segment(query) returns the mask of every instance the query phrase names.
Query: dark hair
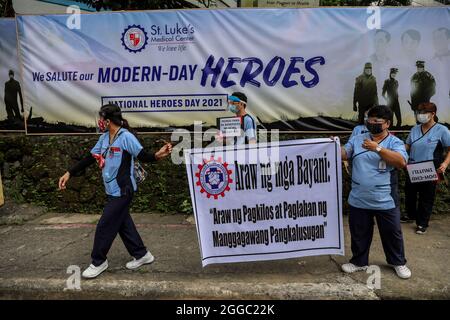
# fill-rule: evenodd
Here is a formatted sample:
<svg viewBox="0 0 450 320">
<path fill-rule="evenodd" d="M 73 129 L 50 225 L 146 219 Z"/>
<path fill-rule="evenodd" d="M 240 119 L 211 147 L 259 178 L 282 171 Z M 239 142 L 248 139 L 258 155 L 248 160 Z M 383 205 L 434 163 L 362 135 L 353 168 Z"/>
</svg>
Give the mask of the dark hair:
<svg viewBox="0 0 450 320">
<path fill-rule="evenodd" d="M 111 121 L 113 123 L 118 126 L 120 126 L 126 129 L 132 133 L 135 134 L 134 130 L 130 127 L 127 120 L 122 117 L 122 113 L 120 108 L 117 104 L 113 104 L 111 103 L 102 106 L 99 112 L 99 115 L 106 120 L 107 119 Z"/>
<path fill-rule="evenodd" d="M 437 112 L 437 108 L 435 104 L 431 102 L 422 102 L 424 103 L 420 103 L 417 108 L 418 112 L 420 110 L 431 112 L 433 112 L 435 113 L 434 120 L 436 123 L 439 120 L 436 114 Z"/>
<path fill-rule="evenodd" d="M 391 109 L 388 107 L 384 105 L 378 105 L 371 108 L 368 113 L 368 117 L 375 117 L 391 121 L 392 122 L 393 113 Z"/>
<path fill-rule="evenodd" d="M 411 37 L 412 39 L 420 42 L 421 38 L 420 32 L 414 29 L 409 29 L 403 33 L 401 37 L 401 41 L 405 40 L 404 39 L 404 36 L 407 35 Z"/>
<path fill-rule="evenodd" d="M 240 99 L 240 100 L 245 102 L 244 106 L 247 102 L 247 97 L 244 93 L 240 92 L 234 92 L 233 91 L 232 96 L 234 96 Z"/>
<path fill-rule="evenodd" d="M 385 35 L 388 43 L 389 41 L 390 43 L 391 36 L 389 32 L 385 30 L 380 29 L 375 32 L 375 36 L 379 33 L 385 33 Z"/>
<path fill-rule="evenodd" d="M 9 70 L 9 74 L 8 72 L 9 75 L 14 75 L 14 71 L 13 70 Z"/>
</svg>

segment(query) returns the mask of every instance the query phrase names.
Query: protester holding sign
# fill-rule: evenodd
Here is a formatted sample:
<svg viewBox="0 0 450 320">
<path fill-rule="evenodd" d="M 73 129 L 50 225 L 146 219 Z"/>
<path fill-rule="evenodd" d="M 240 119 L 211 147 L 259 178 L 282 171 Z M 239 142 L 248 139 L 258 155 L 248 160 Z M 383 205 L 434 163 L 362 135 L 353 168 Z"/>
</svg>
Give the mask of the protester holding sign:
<svg viewBox="0 0 450 320">
<path fill-rule="evenodd" d="M 416 114 L 416 119 L 420 124 L 413 127 L 406 141 L 406 148 L 409 152 L 408 167 L 429 161 L 431 166 L 436 170 L 437 174 L 443 176 L 450 162 L 450 132 L 448 128 L 441 124 L 437 123 L 438 120 L 436 114 L 437 108 L 434 103 L 427 102 L 419 105 Z M 412 181 L 411 176 L 406 180 L 405 187 L 405 199 L 407 216 L 401 218 L 402 222 L 407 222 L 415 220 L 417 225 L 416 230 L 416 234 L 424 234 L 429 226 L 429 221 L 432 211 L 435 198 L 437 181 L 428 181 L 418 182 Z M 444 150 L 447 150 L 447 155 L 444 160 Z"/>
<path fill-rule="evenodd" d="M 348 201 L 350 209 L 349 220 L 351 239 L 351 247 L 353 256 L 349 263 L 342 265 L 342 270 L 347 273 L 364 270 L 368 267 L 369 252 L 373 234 L 374 216 L 376 219 L 387 261 L 393 267 L 400 278 L 406 279 L 411 276 L 411 272 L 406 265 L 402 232 L 400 224 L 400 212 L 398 204 L 398 184 L 397 169 L 405 167 L 408 156 L 403 142 L 389 133 L 388 129 L 391 123 L 392 111 L 386 106 L 376 106 L 370 109 L 366 126 L 370 132 L 354 136 L 342 149 L 342 160 L 352 160 L 352 186 Z"/>
<path fill-rule="evenodd" d="M 228 107 L 230 111 L 234 113 L 241 118 L 241 127 L 242 131 L 241 136 L 237 137 L 233 137 L 234 145 L 248 144 L 252 144 L 257 142 L 257 133 L 256 135 L 257 128 L 256 123 L 252 116 L 246 112 L 247 99 L 246 95 L 240 92 L 234 92 L 229 98 Z"/>
<path fill-rule="evenodd" d="M 89 155 L 66 172 L 59 180 L 59 189 L 64 190 L 70 177 L 80 172 L 97 161 L 102 171 L 102 175 L 107 197 L 107 202 L 102 216 L 97 225 L 92 253 L 92 264 L 81 274 L 86 278 L 94 278 L 108 268 L 106 256 L 117 234 L 121 237 L 129 253 L 133 256 L 134 260 L 126 264 L 127 269 L 136 269 L 144 264 L 152 263 L 155 257 L 146 249 L 130 215 L 129 209 L 134 193 L 137 189 L 137 185 L 134 170 L 135 159 L 145 162 L 153 162 L 169 155 L 172 150 L 171 144 L 167 144 L 154 154 L 150 154 L 144 151 L 142 146 L 137 139 L 129 130 L 128 122 L 122 116 L 120 108 L 116 105 L 106 105 L 100 109 L 98 125 L 103 133 Z"/>
</svg>

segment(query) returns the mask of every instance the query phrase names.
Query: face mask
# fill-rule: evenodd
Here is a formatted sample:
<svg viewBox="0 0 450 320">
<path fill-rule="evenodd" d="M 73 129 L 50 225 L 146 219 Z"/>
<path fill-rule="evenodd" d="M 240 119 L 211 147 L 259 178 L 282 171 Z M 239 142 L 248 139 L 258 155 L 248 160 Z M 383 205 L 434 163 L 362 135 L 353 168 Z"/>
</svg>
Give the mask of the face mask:
<svg viewBox="0 0 450 320">
<path fill-rule="evenodd" d="M 428 114 L 417 114 L 416 117 L 417 121 L 422 124 L 423 124 L 427 123 L 430 119 Z"/>
<path fill-rule="evenodd" d="M 105 120 L 99 119 L 98 122 L 98 126 L 101 132 L 105 132 L 106 130 L 107 125 Z"/>
<path fill-rule="evenodd" d="M 15 76 L 11 75 L 9 77 L 11 80 L 15 78 L 13 77 Z"/>
<path fill-rule="evenodd" d="M 93 154 L 93 156 L 97 161 L 98 165 L 100 169 L 104 169 L 103 168 L 105 164 L 105 160 L 103 156 L 104 155 L 98 154 Z"/>
<path fill-rule="evenodd" d="M 373 134 L 379 134 L 383 132 L 382 125 L 383 124 L 380 124 L 366 123 L 366 126 L 370 133 Z"/>
<path fill-rule="evenodd" d="M 232 104 L 228 104 L 228 110 L 233 113 L 237 113 L 238 111 L 237 106 L 236 106 Z"/>
<path fill-rule="evenodd" d="M 372 70 L 370 69 L 366 69 L 365 72 L 366 75 L 371 75 L 372 74 Z"/>
</svg>

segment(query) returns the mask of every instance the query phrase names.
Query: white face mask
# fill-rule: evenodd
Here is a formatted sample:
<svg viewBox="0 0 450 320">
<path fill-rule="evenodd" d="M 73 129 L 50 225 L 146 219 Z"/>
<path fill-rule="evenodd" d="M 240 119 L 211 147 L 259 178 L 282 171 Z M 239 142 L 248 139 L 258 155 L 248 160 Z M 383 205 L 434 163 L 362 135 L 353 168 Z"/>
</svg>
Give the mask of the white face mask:
<svg viewBox="0 0 450 320">
<path fill-rule="evenodd" d="M 423 124 L 427 123 L 430 119 L 429 114 L 417 114 L 416 117 L 417 121 L 422 124 Z"/>
</svg>

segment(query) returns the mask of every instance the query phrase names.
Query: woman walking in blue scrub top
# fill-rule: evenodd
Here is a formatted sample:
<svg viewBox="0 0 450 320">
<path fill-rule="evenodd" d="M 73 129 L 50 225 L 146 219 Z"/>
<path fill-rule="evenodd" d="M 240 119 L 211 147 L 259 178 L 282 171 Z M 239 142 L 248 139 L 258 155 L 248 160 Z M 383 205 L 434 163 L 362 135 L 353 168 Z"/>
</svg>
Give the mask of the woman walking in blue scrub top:
<svg viewBox="0 0 450 320">
<path fill-rule="evenodd" d="M 413 127 L 406 141 L 406 148 L 409 152 L 409 159 L 408 163 L 411 164 L 428 161 L 433 161 L 438 174 L 443 176 L 450 162 L 450 132 L 448 128 L 441 124 L 437 123 L 437 118 L 436 116 L 437 108 L 435 104 L 430 102 L 420 104 L 416 112 L 416 119 L 420 124 Z M 427 230 L 435 199 L 436 191 L 437 181 L 430 181 L 411 183 L 408 177 L 405 184 L 405 192 L 406 216 L 402 217 L 401 221 L 405 222 L 416 221 L 416 234 L 424 234 Z M 448 153 L 444 159 L 445 150 Z"/>
<path fill-rule="evenodd" d="M 127 269 L 136 269 L 145 264 L 153 263 L 154 258 L 144 245 L 129 212 L 129 208 L 135 191 L 137 191 L 137 186 L 134 174 L 134 158 L 144 162 L 153 162 L 164 158 L 170 154 L 172 150 L 171 144 L 167 144 L 154 154 L 146 153 L 137 139 L 129 130 L 128 122 L 122 118 L 121 109 L 116 105 L 110 104 L 102 107 L 99 113 L 100 119 L 98 123 L 100 130 L 104 132 L 100 137 L 98 141 L 87 156 L 67 171 L 59 180 L 59 189 L 63 190 L 71 176 L 80 172 L 97 161 L 102 171 L 102 176 L 107 198 L 103 213 L 96 227 L 93 249 L 91 254 L 92 264 L 81 274 L 85 278 L 95 278 L 108 268 L 107 254 L 115 238 L 119 234 L 128 252 L 134 259 L 126 264 Z"/>
<path fill-rule="evenodd" d="M 373 235 L 374 217 L 376 220 L 387 262 L 392 266 L 399 277 L 405 280 L 411 276 L 411 272 L 406 265 L 402 232 L 400 224 L 400 218 L 397 169 L 405 168 L 408 156 L 403 142 L 388 132 L 392 117 L 392 111 L 386 106 L 375 106 L 369 110 L 366 126 L 370 132 L 354 136 L 342 149 L 342 160 L 352 160 L 352 183 L 351 190 L 348 200 L 350 210 L 349 215 L 349 224 L 351 236 L 351 243 L 352 257 L 348 263 L 342 265 L 342 270 L 347 273 L 366 270 L 369 263 L 369 253 Z"/>
</svg>

